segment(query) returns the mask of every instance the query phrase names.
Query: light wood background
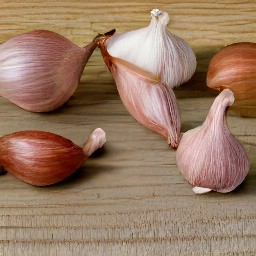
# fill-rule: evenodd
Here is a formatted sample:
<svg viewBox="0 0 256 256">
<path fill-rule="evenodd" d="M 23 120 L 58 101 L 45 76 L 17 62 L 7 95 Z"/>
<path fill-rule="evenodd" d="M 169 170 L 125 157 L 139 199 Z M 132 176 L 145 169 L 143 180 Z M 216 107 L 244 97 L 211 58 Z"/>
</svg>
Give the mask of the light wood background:
<svg viewBox="0 0 256 256">
<path fill-rule="evenodd" d="M 250 172 L 244 183 L 232 193 L 226 194 L 210 193 L 206 195 L 195 195 L 178 170 L 175 161 L 175 151 L 170 150 L 163 139 L 142 127 L 127 113 L 120 100 L 111 76 L 107 71 L 97 49 L 90 59 L 75 95 L 61 109 L 45 114 L 28 113 L 0 97 L 0 136 L 19 130 L 36 129 L 49 131 L 65 136 L 81 146 L 94 127 L 102 127 L 106 131 L 108 141 L 104 149 L 90 159 L 71 177 L 60 184 L 44 188 L 33 187 L 18 180 L 9 174 L 0 177 L 0 255 L 32 255 L 111 255 L 115 256 L 126 255 L 223 255 L 256 255 L 256 120 L 229 116 L 228 121 L 230 129 L 242 142 L 248 153 L 251 163 Z M 182 131 L 201 125 L 216 94 L 205 86 L 205 73 L 211 57 L 224 45 L 240 41 L 249 41 L 256 42 L 256 2 L 252 0 L 226 0 L 146 1 L 142 0 L 118 1 L 35 1 L 29 0 L 17 1 L 0 0 L 0 41 L 2 42 L 18 34 L 36 29 L 48 29 L 60 33 L 81 46 L 85 45 L 98 33 L 102 33 L 114 28 L 121 31 L 147 26 L 150 20 L 149 10 L 156 8 L 166 10 L 171 16 L 169 27 L 171 31 L 187 40 L 196 52 L 198 63 L 197 71 L 191 82 L 176 90 L 182 117 Z"/>
</svg>

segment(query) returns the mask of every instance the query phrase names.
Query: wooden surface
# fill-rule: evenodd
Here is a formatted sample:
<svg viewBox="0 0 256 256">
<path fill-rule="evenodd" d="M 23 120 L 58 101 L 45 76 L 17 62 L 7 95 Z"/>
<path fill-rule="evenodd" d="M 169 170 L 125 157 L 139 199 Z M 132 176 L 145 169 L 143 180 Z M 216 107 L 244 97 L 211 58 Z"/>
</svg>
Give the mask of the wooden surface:
<svg viewBox="0 0 256 256">
<path fill-rule="evenodd" d="M 0 177 L 0 255 L 75 255 L 140 255 L 256 255 L 256 119 L 243 119 L 230 115 L 228 121 L 230 129 L 240 140 L 247 150 L 251 163 L 250 172 L 244 183 L 232 193 L 226 194 L 210 193 L 206 195 L 195 195 L 176 167 L 175 158 L 175 151 L 170 150 L 163 139 L 142 127 L 129 115 L 121 103 L 114 84 L 102 61 L 99 51 L 96 51 L 85 69 L 80 85 L 74 96 L 60 110 L 45 114 L 28 113 L 0 97 L 0 118 L 1 122 L 0 135 L 7 134 L 18 130 L 37 129 L 53 132 L 65 136 L 81 146 L 94 127 L 101 127 L 106 130 L 108 140 L 105 148 L 90 159 L 71 177 L 60 184 L 44 188 L 33 187 L 18 180 L 9 174 Z M 55 31 L 65 36 L 81 46 L 87 43 L 97 34 L 115 28 L 120 31 L 146 26 L 150 19 L 149 13 L 152 8 L 167 10 L 171 17 L 170 30 L 184 38 L 191 44 L 198 58 L 198 69 L 191 82 L 176 90 L 182 117 L 182 131 L 196 127 L 202 123 L 216 94 L 205 87 L 205 74 L 210 58 L 224 45 L 240 41 L 256 41 L 256 1 L 215 1 L 192 0 L 182 1 L 107 1 L 7 1 L 0 0 L 0 20 L 1 28 L 0 41 L 4 41 L 17 34 L 36 29 L 47 29 Z"/>
</svg>

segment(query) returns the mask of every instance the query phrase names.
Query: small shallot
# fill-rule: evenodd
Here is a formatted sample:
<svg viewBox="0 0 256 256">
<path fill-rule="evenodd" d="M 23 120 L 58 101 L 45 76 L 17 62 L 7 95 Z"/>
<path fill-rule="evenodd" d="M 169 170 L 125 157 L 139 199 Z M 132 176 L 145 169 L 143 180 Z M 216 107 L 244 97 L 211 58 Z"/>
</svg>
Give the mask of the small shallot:
<svg viewBox="0 0 256 256">
<path fill-rule="evenodd" d="M 236 101 L 232 108 L 235 112 L 241 116 L 248 117 L 256 117 L 256 43 L 248 42 L 242 42 L 229 45 L 220 50 L 212 59 L 208 68 L 207 77 L 207 86 L 216 90 L 222 90 L 226 88 L 232 90 L 235 96 Z"/>
<path fill-rule="evenodd" d="M 36 112 L 47 112 L 56 109 L 65 103 L 74 93 L 80 80 L 81 75 L 86 64 L 89 58 L 97 46 L 98 42 L 105 35 L 99 35 L 93 39 L 93 41 L 83 48 L 79 47 L 66 38 L 54 32 L 43 30 L 36 30 L 12 38 L 0 45 L 0 95 L 22 108 L 29 111 Z"/>
<path fill-rule="evenodd" d="M 76 171 L 92 153 L 103 146 L 106 141 L 105 133 L 101 128 L 97 128 L 93 132 L 82 148 L 78 146 L 68 139 L 53 133 L 48 132 L 31 130 L 25 131 L 21 131 L 6 135 L 0 138 L 0 166 L 19 179 L 32 185 L 39 186 L 44 186 L 53 184 L 62 181 Z"/>
</svg>

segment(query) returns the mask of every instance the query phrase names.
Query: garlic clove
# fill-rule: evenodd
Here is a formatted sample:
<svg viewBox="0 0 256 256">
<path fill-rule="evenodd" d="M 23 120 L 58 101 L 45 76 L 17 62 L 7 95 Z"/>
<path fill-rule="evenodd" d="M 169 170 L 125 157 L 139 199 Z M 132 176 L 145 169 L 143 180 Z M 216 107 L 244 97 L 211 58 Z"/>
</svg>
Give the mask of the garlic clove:
<svg viewBox="0 0 256 256">
<path fill-rule="evenodd" d="M 176 155 L 177 164 L 180 171 L 188 182 L 196 188 L 193 189 L 195 193 L 205 193 L 211 190 L 223 193 L 229 192 L 233 190 L 242 183 L 249 170 L 250 163 L 247 155 L 242 145 L 228 129 L 226 121 L 226 115 L 227 109 L 234 103 L 234 96 L 231 90 L 225 89 L 217 96 L 203 125 L 194 129 L 190 130 L 183 134 Z"/>
<path fill-rule="evenodd" d="M 213 89 L 220 90 L 227 88 L 233 91 L 236 101 L 232 109 L 235 109 L 235 113 L 236 112 L 242 116 L 256 117 L 256 43 L 244 42 L 229 45 L 220 50 L 212 59 L 209 65 L 207 75 L 207 86 Z"/>
<path fill-rule="evenodd" d="M 61 136 L 49 132 L 39 131 L 21 131 L 6 135 L 0 138 L 0 166 L 19 179 L 32 185 L 39 186 L 44 186 L 53 184 L 63 180 L 75 172 L 90 155 L 99 148 L 102 147 L 106 140 L 105 133 L 101 128 L 96 128 L 85 144 L 83 149 L 76 145 L 71 141 Z"/>
<path fill-rule="evenodd" d="M 209 192 L 213 190 L 212 189 L 200 187 L 195 187 L 192 189 L 194 193 L 199 194 L 204 194 Z"/>
<path fill-rule="evenodd" d="M 99 38 L 105 36 L 101 34 L 85 47 L 81 48 L 76 45 L 64 37 L 54 32 L 43 30 L 36 30 L 15 37 L 0 45 L 0 95 L 22 108 L 34 112 L 47 112 L 56 109 L 62 105 L 74 94 L 85 66 L 89 58 L 97 46 Z"/>
<path fill-rule="evenodd" d="M 196 58 L 194 52 L 186 41 L 171 33 L 167 29 L 167 25 L 169 21 L 169 17 L 167 13 L 154 8 L 151 12 L 152 19 L 148 27 L 122 33 L 117 33 L 108 39 L 107 44 L 107 50 L 111 56 L 125 60 L 153 74 L 160 79 L 162 83 L 166 84 L 169 88 L 173 88 L 189 80 L 196 70 Z"/>
<path fill-rule="evenodd" d="M 141 124 L 154 132 L 159 134 L 164 137 L 173 148 L 177 149 L 180 138 L 180 116 L 174 92 L 158 81 L 155 76 L 148 72 L 124 60 L 110 56 L 107 51 L 103 42 L 99 44 L 99 45 L 103 55 L 105 63 L 106 63 L 116 83 L 119 94 L 122 101 L 129 113 Z"/>
</svg>

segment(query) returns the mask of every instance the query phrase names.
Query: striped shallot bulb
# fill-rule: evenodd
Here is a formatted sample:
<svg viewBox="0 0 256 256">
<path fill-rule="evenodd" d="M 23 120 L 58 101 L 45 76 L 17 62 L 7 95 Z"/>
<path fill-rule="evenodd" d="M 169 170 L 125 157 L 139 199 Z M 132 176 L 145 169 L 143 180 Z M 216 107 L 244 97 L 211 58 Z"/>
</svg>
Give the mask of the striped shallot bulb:
<svg viewBox="0 0 256 256">
<path fill-rule="evenodd" d="M 0 137 L 0 166 L 20 180 L 35 186 L 45 186 L 57 183 L 68 177 L 77 170 L 92 153 L 103 146 L 106 141 L 106 137 L 105 132 L 100 128 L 95 129 L 86 142 L 83 147 L 78 146 L 68 139 L 59 135 L 50 132 L 30 130 L 24 131 L 20 131 Z"/>
<path fill-rule="evenodd" d="M 36 112 L 47 112 L 56 109 L 65 103 L 74 93 L 80 80 L 81 75 L 89 58 L 97 46 L 98 42 L 105 35 L 99 35 L 93 39 L 93 41 L 84 47 L 79 47 L 64 37 L 54 32 L 43 30 L 36 30 L 12 38 L 0 45 L 0 95 L 22 108 L 29 111 Z"/>
</svg>

